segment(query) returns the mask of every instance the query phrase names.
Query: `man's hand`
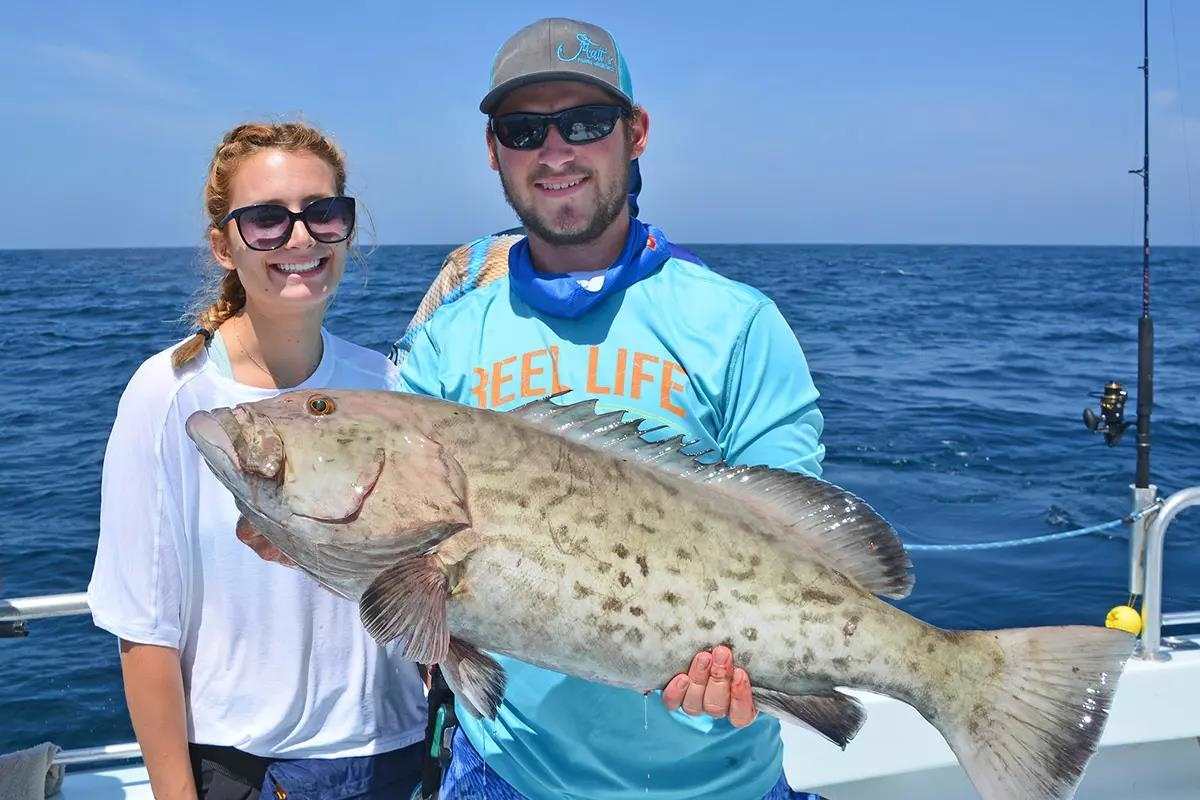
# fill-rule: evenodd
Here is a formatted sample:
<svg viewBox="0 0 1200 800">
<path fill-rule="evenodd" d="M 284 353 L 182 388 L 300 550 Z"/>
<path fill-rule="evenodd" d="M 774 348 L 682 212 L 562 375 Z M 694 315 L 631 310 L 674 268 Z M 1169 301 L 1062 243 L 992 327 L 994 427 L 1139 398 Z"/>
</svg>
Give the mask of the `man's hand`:
<svg viewBox="0 0 1200 800">
<path fill-rule="evenodd" d="M 663 703 L 670 710 L 681 709 L 692 716 L 706 714 L 718 718 L 728 716 L 730 723 L 736 727 L 743 727 L 753 722 L 757 715 L 751 691 L 750 681 L 745 670 L 733 666 L 732 650 L 724 645 L 719 645 L 711 651 L 702 651 L 696 654 L 687 673 L 675 676 L 663 690 Z"/>
<path fill-rule="evenodd" d="M 238 539 L 252 549 L 260 558 L 291 567 L 298 566 L 292 560 L 276 547 L 264 536 L 260 534 L 244 516 L 240 516 L 235 531 Z"/>
</svg>

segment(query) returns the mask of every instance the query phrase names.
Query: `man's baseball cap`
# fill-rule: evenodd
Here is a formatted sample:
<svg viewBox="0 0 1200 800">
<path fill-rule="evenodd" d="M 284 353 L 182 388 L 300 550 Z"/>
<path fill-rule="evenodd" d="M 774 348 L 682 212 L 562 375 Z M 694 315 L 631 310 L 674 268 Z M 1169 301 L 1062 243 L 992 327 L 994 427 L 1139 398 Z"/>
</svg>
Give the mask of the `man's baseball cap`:
<svg viewBox="0 0 1200 800">
<path fill-rule="evenodd" d="M 601 27 L 589 23 L 563 18 L 546 18 L 533 23 L 516 32 L 501 46 L 493 62 L 489 91 L 480 104 L 482 113 L 490 114 L 508 92 L 525 85 L 554 80 L 580 81 L 596 85 L 610 92 L 628 107 L 634 106 L 632 84 L 627 65 L 611 35 Z"/>
</svg>

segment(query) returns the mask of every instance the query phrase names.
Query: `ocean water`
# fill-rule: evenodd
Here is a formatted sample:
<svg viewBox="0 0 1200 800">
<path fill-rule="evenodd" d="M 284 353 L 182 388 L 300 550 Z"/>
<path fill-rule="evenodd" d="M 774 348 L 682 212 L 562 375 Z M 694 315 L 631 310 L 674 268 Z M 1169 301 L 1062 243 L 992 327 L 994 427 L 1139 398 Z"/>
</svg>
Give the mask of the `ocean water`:
<svg viewBox="0 0 1200 800">
<path fill-rule="evenodd" d="M 761 289 L 774 298 L 797 333 L 810 361 L 826 419 L 826 477 L 865 497 L 913 543 L 970 543 L 1049 533 L 1112 519 L 1128 511 L 1133 462 L 1132 431 L 1112 450 L 1080 423 L 1080 412 L 1108 378 L 1136 387 L 1136 319 L 1140 312 L 1140 254 L 1135 248 L 1086 248 L 701 245 L 693 248 L 717 270 Z M 3 382 L 0 434 L 0 597 L 83 591 L 96 549 L 100 463 L 120 392 L 140 361 L 184 335 L 178 316 L 200 280 L 200 257 L 192 250 L 0 251 L 0 372 Z M 1036 546 L 979 552 L 915 553 L 916 589 L 901 607 L 940 626 L 985 628 L 1039 624 L 1102 623 L 1106 609 L 1126 599 L 1126 542 L 1123 531 Z M 69 748 L 131 740 L 114 638 L 79 617 L 34 622 L 26 639 L 0 640 L 0 753 L 49 739 Z M 1153 477 L 1165 492 L 1200 483 L 1200 250 L 1159 249 L 1154 254 L 1153 306 L 1158 345 Z M 383 352 L 402 331 L 448 247 L 383 247 L 349 272 L 327 323 L 332 332 Z M 1200 512 L 1176 521 L 1166 545 L 1166 610 L 1200 610 Z"/>
</svg>

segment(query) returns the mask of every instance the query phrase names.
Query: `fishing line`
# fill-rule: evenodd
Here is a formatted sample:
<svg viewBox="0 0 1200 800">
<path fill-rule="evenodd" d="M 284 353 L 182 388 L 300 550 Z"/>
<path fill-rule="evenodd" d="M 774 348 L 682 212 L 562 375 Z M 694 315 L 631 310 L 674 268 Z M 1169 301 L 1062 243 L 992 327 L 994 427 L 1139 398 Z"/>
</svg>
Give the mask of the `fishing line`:
<svg viewBox="0 0 1200 800">
<path fill-rule="evenodd" d="M 1188 140 L 1188 119 L 1184 103 L 1184 95 L 1182 87 L 1181 68 L 1177 43 L 1175 11 L 1174 0 L 1170 1 L 1171 27 L 1177 77 L 1177 99 L 1179 104 L 1181 132 L 1183 141 L 1187 193 L 1189 204 L 1189 226 L 1192 237 L 1192 245 L 1197 246 L 1196 217 L 1193 196 L 1192 186 L 1190 150 Z"/>
</svg>

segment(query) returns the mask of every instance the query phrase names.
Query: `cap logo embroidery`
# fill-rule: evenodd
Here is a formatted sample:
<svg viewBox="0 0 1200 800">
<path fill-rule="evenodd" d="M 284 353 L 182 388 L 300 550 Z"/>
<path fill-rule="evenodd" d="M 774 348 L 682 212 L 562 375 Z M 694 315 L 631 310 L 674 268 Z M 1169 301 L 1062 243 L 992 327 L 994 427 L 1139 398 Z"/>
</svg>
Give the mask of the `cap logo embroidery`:
<svg viewBox="0 0 1200 800">
<path fill-rule="evenodd" d="M 560 61 L 567 62 L 579 62 L 615 72 L 616 68 L 613 59 L 609 54 L 607 49 L 598 45 L 591 41 L 586 33 L 577 33 L 578 49 L 576 53 L 568 58 L 565 54 L 565 48 L 562 42 L 558 43 L 555 54 Z"/>
</svg>

